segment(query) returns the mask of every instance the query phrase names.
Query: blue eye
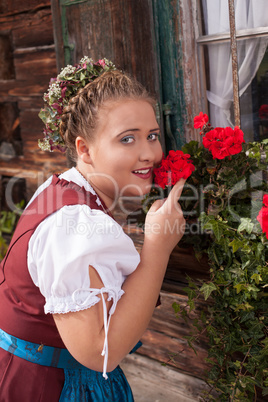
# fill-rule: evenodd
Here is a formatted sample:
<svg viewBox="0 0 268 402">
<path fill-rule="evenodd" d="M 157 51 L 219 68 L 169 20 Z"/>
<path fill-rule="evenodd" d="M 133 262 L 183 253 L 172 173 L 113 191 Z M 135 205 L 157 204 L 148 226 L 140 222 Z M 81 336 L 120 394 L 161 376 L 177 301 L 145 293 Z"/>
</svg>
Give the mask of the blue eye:
<svg viewBox="0 0 268 402">
<path fill-rule="evenodd" d="M 123 138 L 119 141 L 125 144 L 128 144 L 133 142 L 134 141 L 134 137 L 132 136 L 127 136 Z"/>
<path fill-rule="evenodd" d="M 160 139 L 160 133 L 152 133 L 148 135 L 148 139 L 151 141 L 155 141 L 159 139 Z"/>
</svg>

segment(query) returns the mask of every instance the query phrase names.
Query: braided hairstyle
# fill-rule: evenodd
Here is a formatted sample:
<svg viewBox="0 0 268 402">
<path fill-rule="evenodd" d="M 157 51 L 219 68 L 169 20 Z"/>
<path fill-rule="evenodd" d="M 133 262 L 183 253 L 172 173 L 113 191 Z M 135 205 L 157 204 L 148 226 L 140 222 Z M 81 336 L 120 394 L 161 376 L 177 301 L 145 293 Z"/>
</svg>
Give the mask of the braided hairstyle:
<svg viewBox="0 0 268 402">
<path fill-rule="evenodd" d="M 69 103 L 64 109 L 61 118 L 60 129 L 60 133 L 67 147 L 68 157 L 75 163 L 77 159 L 77 155 L 75 142 L 77 137 L 80 136 L 88 140 L 94 140 L 94 132 L 98 123 L 98 111 L 106 101 L 117 101 L 123 99 L 144 100 L 151 104 L 155 111 L 155 100 L 151 97 L 143 86 L 133 78 L 126 74 L 118 70 L 106 72 L 84 87 L 80 89 L 76 95 L 70 99 Z"/>
</svg>

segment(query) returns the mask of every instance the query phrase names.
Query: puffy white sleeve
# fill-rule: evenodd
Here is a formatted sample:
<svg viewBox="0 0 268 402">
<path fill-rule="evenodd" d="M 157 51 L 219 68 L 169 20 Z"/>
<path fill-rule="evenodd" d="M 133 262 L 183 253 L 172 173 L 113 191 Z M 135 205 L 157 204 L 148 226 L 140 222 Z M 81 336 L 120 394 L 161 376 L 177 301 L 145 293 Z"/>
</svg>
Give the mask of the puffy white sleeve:
<svg viewBox="0 0 268 402">
<path fill-rule="evenodd" d="M 73 206 L 65 206 L 44 220 L 37 228 L 31 237 L 28 249 L 28 269 L 34 284 L 38 286 L 46 301 L 44 308 L 46 313 L 61 313 L 74 312 L 86 309 L 100 301 L 101 292 L 108 293 L 108 300 L 113 299 L 115 305 L 124 292 L 121 288 L 125 278 L 135 270 L 140 260 L 139 254 L 136 250 L 132 241 L 123 231 L 120 225 L 115 222 L 110 216 L 99 210 L 91 210 L 87 205 L 77 205 Z M 103 290 L 90 288 L 89 265 L 95 268 L 103 283 Z"/>
<path fill-rule="evenodd" d="M 107 380 L 108 346 L 108 331 L 111 317 L 115 310 L 118 301 L 124 293 L 121 288 L 125 278 L 135 270 L 140 260 L 139 254 L 136 250 L 132 241 L 123 231 L 121 227 L 110 216 L 99 210 L 92 210 L 86 205 L 75 205 L 73 206 L 66 206 L 48 217 L 37 227 L 30 239 L 28 249 L 28 269 L 34 284 L 39 287 L 40 291 L 45 298 L 45 313 L 60 313 L 75 312 L 89 308 L 102 300 L 105 337 L 102 354 L 104 358 L 103 367 L 103 377 Z M 89 273 L 89 266 L 95 268 L 104 284 L 100 290 L 91 287 Z M 108 300 L 113 302 L 108 313 L 103 293 L 108 294 Z"/>
</svg>

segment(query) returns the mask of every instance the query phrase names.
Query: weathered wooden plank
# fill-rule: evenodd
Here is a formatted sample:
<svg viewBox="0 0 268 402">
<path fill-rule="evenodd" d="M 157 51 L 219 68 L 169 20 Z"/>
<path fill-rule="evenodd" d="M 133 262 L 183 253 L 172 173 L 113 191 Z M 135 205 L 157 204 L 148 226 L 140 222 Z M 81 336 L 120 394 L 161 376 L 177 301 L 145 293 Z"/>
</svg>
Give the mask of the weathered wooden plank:
<svg viewBox="0 0 268 402">
<path fill-rule="evenodd" d="M 165 363 L 178 369 L 200 378 L 204 378 L 204 372 L 209 368 L 204 359 L 207 357 L 207 352 L 202 348 L 197 345 L 195 349 L 196 349 L 197 354 L 187 345 L 187 341 L 183 339 L 173 338 L 161 333 L 148 329 L 141 338 L 143 346 L 136 352 L 142 355 L 147 356 L 160 362 Z"/>
<path fill-rule="evenodd" d="M 178 293 L 172 293 L 164 291 L 161 291 L 161 305 L 156 308 L 153 315 L 149 325 L 149 329 L 166 334 L 168 336 L 176 338 L 181 338 L 189 335 L 192 330 L 193 332 L 193 327 L 191 323 L 187 322 L 180 316 L 177 317 L 172 307 L 172 303 L 177 303 L 181 306 L 185 306 L 187 301 L 187 297 L 184 291 L 178 288 Z M 195 310 L 191 314 L 192 319 L 196 318 L 200 315 L 201 311 L 207 311 L 208 302 L 203 300 L 197 300 L 195 303 Z M 207 337 L 203 335 L 199 337 L 200 342 L 200 347 L 203 347 L 206 351 L 207 347 Z"/>
<path fill-rule="evenodd" d="M 32 163 L 34 164 L 38 164 L 45 167 L 47 166 L 51 166 L 51 171 L 59 173 L 67 169 L 66 155 L 60 152 L 55 151 L 53 152 L 46 151 L 42 151 L 38 146 L 37 140 L 31 138 L 23 142 L 24 148 L 24 157 Z M 40 133 L 39 138 L 42 138 L 42 135 Z"/>
<path fill-rule="evenodd" d="M 133 391 L 135 402 L 142 402 L 153 401 L 162 402 L 197 402 L 203 390 L 207 388 L 205 382 L 197 378 L 167 366 L 163 367 L 160 363 L 141 355 L 136 353 L 127 356 L 120 365 L 124 371 Z"/>
<path fill-rule="evenodd" d="M 29 109 L 36 110 L 37 114 L 38 114 L 40 109 L 43 107 L 44 103 L 43 99 L 40 95 L 40 97 L 32 97 L 30 96 L 26 97 L 26 96 L 22 98 L 19 98 L 17 103 L 18 107 L 20 110 L 24 110 Z"/>
<path fill-rule="evenodd" d="M 119 0 L 112 3 L 111 14 L 112 32 L 114 55 L 114 60 L 123 70 L 127 71 L 136 77 L 139 81 L 143 83 L 152 94 L 158 94 L 159 90 L 158 85 L 158 75 L 156 59 L 156 55 L 154 47 L 154 38 L 151 2 L 145 1 L 125 1 Z M 147 67 L 142 68 L 143 62 L 146 62 Z"/>
<path fill-rule="evenodd" d="M 38 175 L 42 176 L 45 181 L 48 176 L 59 171 L 59 166 L 55 164 L 58 159 L 58 155 L 53 153 L 48 153 L 48 157 L 46 157 L 46 164 L 41 159 L 34 163 L 31 159 L 28 159 L 23 156 L 14 157 L 7 162 L 0 159 L 0 174 L 2 175 L 24 177 L 26 178 L 30 177 L 40 182 L 40 178 L 38 178 Z M 62 161 L 62 166 L 64 166 L 64 161 Z M 40 151 L 40 153 L 45 151 Z M 62 169 L 66 169 L 66 167 Z"/>
<path fill-rule="evenodd" d="M 54 173 L 58 173 L 62 171 L 66 170 L 66 165 L 63 157 L 59 158 L 59 155 L 55 153 L 46 153 L 40 150 L 40 154 L 45 158 L 39 157 L 34 160 L 23 156 L 19 157 L 15 157 L 7 162 L 0 159 L 0 175 L 11 177 L 15 177 L 24 178 L 26 182 L 27 200 L 29 200 L 32 195 L 37 188 L 39 186 L 50 176 Z"/>
<path fill-rule="evenodd" d="M 65 65 L 64 54 L 64 50 L 63 31 L 61 21 L 61 10 L 60 5 L 58 0 L 51 0 L 51 10 L 52 14 L 54 39 L 56 48 L 57 66 L 58 71 L 60 71 L 66 64 Z"/>
<path fill-rule="evenodd" d="M 65 62 L 77 62 L 83 55 L 87 55 L 96 60 L 105 57 L 112 60 L 118 67 L 131 73 L 141 82 L 146 86 L 151 93 L 155 94 L 159 94 L 158 81 L 158 74 L 155 50 L 154 47 L 154 39 L 152 15 L 152 6 L 149 0 L 140 1 L 122 0 L 116 0 L 112 1 L 105 0 L 101 1 L 90 1 L 73 4 L 66 6 L 62 5 L 62 13 L 64 26 L 63 29 L 64 35 L 63 39 L 66 50 L 65 57 Z M 59 13 L 55 17 L 59 26 L 62 22 Z M 56 0 L 52 0 L 54 4 Z"/>
<path fill-rule="evenodd" d="M 185 121 L 184 129 L 187 142 L 193 140 L 200 141 L 200 137 L 199 132 L 193 128 L 193 120 L 195 116 L 199 111 L 208 112 L 207 100 L 201 95 L 206 92 L 206 88 L 201 88 L 201 85 L 206 82 L 206 78 L 204 75 L 201 80 L 201 71 L 206 72 L 206 67 L 201 68 L 202 63 L 204 62 L 202 52 L 198 52 L 196 39 L 197 29 L 196 23 L 197 7 L 198 2 L 190 2 L 187 0 L 180 0 L 180 5 L 179 22 L 181 29 L 179 36 L 184 38 L 181 42 L 181 47 L 180 58 L 183 60 L 184 78 L 183 82 L 185 99 L 185 110 L 188 118 Z"/>
<path fill-rule="evenodd" d="M 186 249 L 176 246 L 171 255 L 170 258 L 167 271 L 165 278 L 168 280 L 173 280 L 178 282 L 187 283 L 187 275 L 195 279 L 203 279 L 208 278 L 209 274 L 209 266 L 206 258 L 205 257 L 199 262 L 196 258 L 191 248 Z"/>
<path fill-rule="evenodd" d="M 191 323 L 187 323 L 181 318 L 176 317 L 172 307 L 173 302 L 177 302 L 181 305 L 185 305 L 187 299 L 185 295 L 172 293 L 161 291 L 161 305 L 156 308 L 147 329 L 142 338 L 143 346 L 136 352 L 175 367 L 202 378 L 205 369 L 209 367 L 204 359 L 207 355 L 208 341 L 205 335 L 201 335 L 198 339 L 198 344 L 194 345 L 197 351 L 197 355 L 188 345 L 184 337 L 189 336 L 194 327 Z M 206 310 L 208 303 L 201 300 L 196 302 L 196 307 L 195 311 L 192 315 L 193 319 L 199 316 L 201 310 Z"/>
<path fill-rule="evenodd" d="M 38 139 L 43 137 L 42 133 L 44 126 L 44 125 L 41 120 L 38 116 L 38 110 L 21 110 L 20 115 L 20 127 L 21 137 L 23 141 L 24 142 L 28 140 L 32 140 L 31 141 L 35 140 L 37 144 Z"/>
<path fill-rule="evenodd" d="M 24 23 L 22 25 L 21 21 L 17 21 L 15 26 L 13 26 L 13 31 L 12 33 L 14 46 L 17 50 L 17 48 L 23 48 L 41 46 L 50 45 L 54 44 L 53 33 L 53 28 L 51 12 L 50 8 L 46 8 L 39 11 L 35 13 L 32 12 L 27 14 L 24 14 L 23 19 Z"/>
<path fill-rule="evenodd" d="M 1 210 L 3 206 L 5 210 L 7 210 L 8 204 L 12 202 L 15 203 L 19 203 L 20 201 L 25 199 L 25 180 L 22 178 L 18 178 L 15 180 L 11 177 L 3 175 L 0 175 L 1 193 L 0 198 L 1 208 Z"/>
<path fill-rule="evenodd" d="M 37 48 L 32 51 L 28 51 L 26 48 L 23 52 L 19 51 L 14 51 L 14 61 L 16 73 L 16 79 L 23 81 L 28 81 L 30 76 L 32 81 L 35 80 L 48 85 L 50 78 L 57 75 L 55 50 L 53 46 L 52 48 Z"/>
<path fill-rule="evenodd" d="M 23 0 L 25 1 L 18 0 L 14 0 L 10 1 L 6 0 L 2 0 L 0 6 L 0 14 L 5 16 L 14 15 L 19 15 L 26 12 L 31 12 L 39 10 L 45 7 L 51 6 L 50 5 L 50 0 L 44 0 L 40 3 L 35 0 Z"/>
<path fill-rule="evenodd" d="M 48 86 L 46 77 L 45 77 L 42 82 L 41 80 L 37 82 L 34 80 L 29 75 L 29 80 L 25 81 L 17 81 L 17 82 L 16 86 L 8 91 L 8 94 L 13 97 L 22 97 L 27 96 L 30 94 L 34 97 L 43 97 L 44 92 L 46 92 Z"/>
<path fill-rule="evenodd" d="M 33 193 L 37 187 L 39 173 L 42 172 L 42 179 L 44 175 L 44 173 L 41 166 L 35 166 L 26 160 L 22 157 L 16 157 L 8 162 L 0 161 L 0 175 L 13 178 L 16 180 L 16 178 L 24 178 L 26 181 L 26 201 L 28 201 Z"/>
<path fill-rule="evenodd" d="M 9 103 L 0 103 L 0 137 L 1 141 L 12 142 L 15 140 L 20 140 L 19 136 L 19 132 L 18 125 L 19 127 L 19 122 L 18 115 L 19 117 L 19 112 L 18 108 L 16 104 L 12 102 L 7 102 Z"/>
<path fill-rule="evenodd" d="M 40 82 L 33 78 L 29 75 L 28 80 L 24 81 L 9 80 L 7 81 L 1 81 L 0 92 L 0 102 L 17 101 L 22 97 L 28 98 L 29 96 L 41 98 L 43 97 L 44 92 L 46 92 L 48 85 L 47 79 L 43 79 L 43 82 Z"/>
<path fill-rule="evenodd" d="M 10 32 L 0 32 L 1 33 L 0 38 L 0 52 L 1 56 L 0 63 L 0 79 L 3 80 L 7 80 L 14 79 L 15 77 L 15 71 L 13 61 L 13 52 L 12 37 Z"/>
</svg>

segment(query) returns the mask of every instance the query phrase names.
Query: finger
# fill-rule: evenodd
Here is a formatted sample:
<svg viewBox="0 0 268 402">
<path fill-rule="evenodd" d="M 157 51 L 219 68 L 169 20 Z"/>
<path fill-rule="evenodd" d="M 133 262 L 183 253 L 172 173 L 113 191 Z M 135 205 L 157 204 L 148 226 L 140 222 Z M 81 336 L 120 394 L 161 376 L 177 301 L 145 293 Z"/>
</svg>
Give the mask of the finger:
<svg viewBox="0 0 268 402">
<path fill-rule="evenodd" d="M 157 200 L 153 203 L 148 212 L 148 213 L 152 213 L 156 212 L 160 207 L 161 209 L 161 206 L 165 203 L 166 199 L 161 199 Z"/>
<path fill-rule="evenodd" d="M 170 205 L 176 205 L 181 195 L 186 180 L 182 179 L 180 179 L 173 187 L 171 190 L 167 199 L 167 204 Z"/>
</svg>

